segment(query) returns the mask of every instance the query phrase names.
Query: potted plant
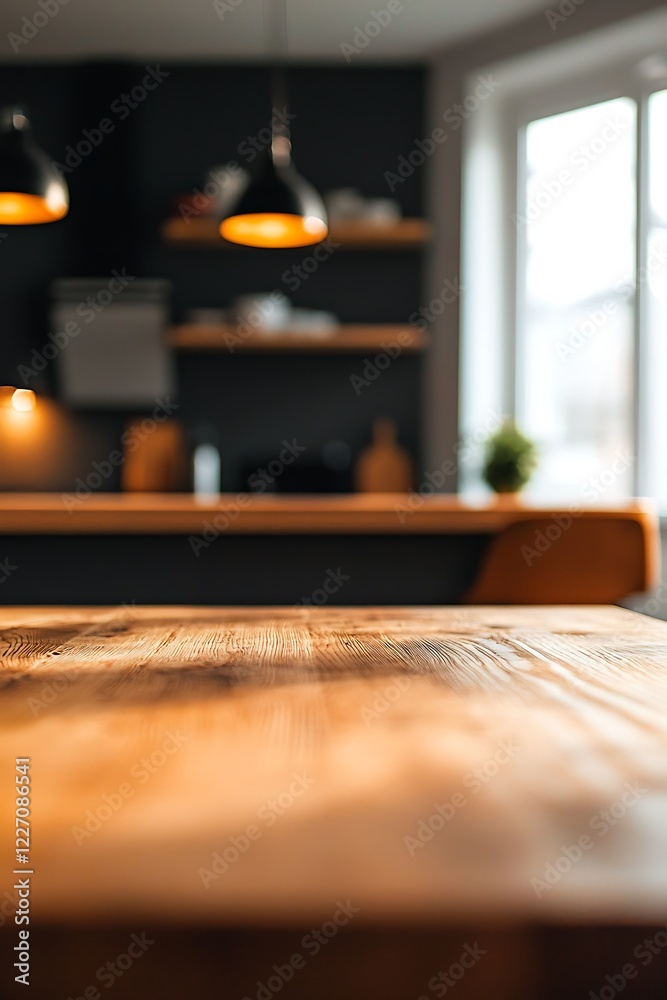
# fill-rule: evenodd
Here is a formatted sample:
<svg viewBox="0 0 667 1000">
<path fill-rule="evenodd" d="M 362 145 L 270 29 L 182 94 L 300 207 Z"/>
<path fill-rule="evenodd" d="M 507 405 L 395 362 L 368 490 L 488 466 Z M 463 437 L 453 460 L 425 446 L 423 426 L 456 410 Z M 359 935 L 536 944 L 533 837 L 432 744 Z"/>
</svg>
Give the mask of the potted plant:
<svg viewBox="0 0 667 1000">
<path fill-rule="evenodd" d="M 523 435 L 512 420 L 506 420 L 498 430 L 486 441 L 483 477 L 487 484 L 498 494 L 516 494 L 528 483 L 537 465 L 537 450 L 533 442 Z"/>
</svg>

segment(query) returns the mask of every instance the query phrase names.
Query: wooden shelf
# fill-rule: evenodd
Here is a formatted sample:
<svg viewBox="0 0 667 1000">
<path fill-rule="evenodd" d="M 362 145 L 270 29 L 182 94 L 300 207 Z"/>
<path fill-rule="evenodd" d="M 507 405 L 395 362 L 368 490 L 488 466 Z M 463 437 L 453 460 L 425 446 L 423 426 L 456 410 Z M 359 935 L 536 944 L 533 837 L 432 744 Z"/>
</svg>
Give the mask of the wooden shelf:
<svg viewBox="0 0 667 1000">
<path fill-rule="evenodd" d="M 340 245 L 340 249 L 349 250 L 375 249 L 380 250 L 401 250 L 418 248 L 426 244 L 430 238 L 430 225 L 426 220 L 415 218 L 404 218 L 391 225 L 364 221 L 332 224 L 328 239 Z M 187 220 L 175 217 L 166 220 L 161 227 L 161 233 L 164 240 L 171 245 L 243 250 L 249 249 L 227 242 L 220 237 L 215 219 L 204 216 Z M 310 248 L 297 248 L 306 253 Z"/>
<path fill-rule="evenodd" d="M 400 353 L 414 353 L 424 349 L 427 343 L 427 335 L 408 325 L 375 325 L 371 324 L 343 325 L 331 333 L 311 334 L 299 331 L 260 335 L 256 334 L 246 337 L 239 334 L 236 325 L 220 325 L 188 324 L 174 327 L 168 332 L 168 343 L 174 349 L 184 351 L 210 351 L 234 353 L 260 352 L 267 353 L 351 353 L 400 349 Z"/>
</svg>

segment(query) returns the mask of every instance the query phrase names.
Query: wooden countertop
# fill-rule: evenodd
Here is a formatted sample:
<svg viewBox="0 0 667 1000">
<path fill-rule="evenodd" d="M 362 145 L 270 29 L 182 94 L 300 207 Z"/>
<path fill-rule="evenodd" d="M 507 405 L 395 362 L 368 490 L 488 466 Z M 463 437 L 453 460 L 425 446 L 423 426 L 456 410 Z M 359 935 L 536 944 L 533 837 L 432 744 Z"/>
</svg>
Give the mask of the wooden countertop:
<svg viewBox="0 0 667 1000">
<path fill-rule="evenodd" d="M 421 497 L 418 493 L 406 494 L 273 495 L 223 494 L 213 502 L 201 502 L 189 494 L 113 494 L 95 493 L 79 499 L 75 494 L 0 493 L 0 533 L 22 534 L 178 534 L 201 533 L 205 528 L 236 534 L 383 534 L 496 533 L 516 521 L 535 517 L 562 518 L 570 514 L 572 506 L 534 507 L 511 498 L 501 498 L 488 504 L 476 506 L 451 495 Z M 640 522 L 650 530 L 658 524 L 654 506 L 649 500 L 635 500 L 615 506 L 586 506 L 578 509 L 577 516 L 581 518 L 621 517 Z"/>
<path fill-rule="evenodd" d="M 0 608 L 0 659 L 4 692 L 0 712 L 0 785 L 3 802 L 10 803 L 15 756 L 31 757 L 31 862 L 35 922 L 146 926 L 145 922 L 221 926 L 285 924 L 329 920 L 339 900 L 353 900 L 356 924 L 445 924 L 463 919 L 569 923 L 664 923 L 667 919 L 667 624 L 612 608 L 305 609 L 267 608 Z M 13 824 L 0 824 L 0 856 L 15 858 Z"/>
</svg>

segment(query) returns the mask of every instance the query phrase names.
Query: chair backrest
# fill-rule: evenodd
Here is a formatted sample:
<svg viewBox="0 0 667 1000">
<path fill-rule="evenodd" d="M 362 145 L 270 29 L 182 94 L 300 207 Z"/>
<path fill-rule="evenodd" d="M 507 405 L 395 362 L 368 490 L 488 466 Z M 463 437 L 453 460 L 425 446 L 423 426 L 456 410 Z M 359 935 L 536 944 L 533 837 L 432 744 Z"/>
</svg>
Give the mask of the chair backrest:
<svg viewBox="0 0 667 1000">
<path fill-rule="evenodd" d="M 639 512 L 628 515 L 613 515 L 606 513 L 598 517 L 588 511 L 584 517 L 533 517 L 519 520 L 507 526 L 492 541 L 476 581 L 464 598 L 466 604 L 609 604 L 657 585 L 659 561 L 659 538 L 656 518 Z"/>
</svg>

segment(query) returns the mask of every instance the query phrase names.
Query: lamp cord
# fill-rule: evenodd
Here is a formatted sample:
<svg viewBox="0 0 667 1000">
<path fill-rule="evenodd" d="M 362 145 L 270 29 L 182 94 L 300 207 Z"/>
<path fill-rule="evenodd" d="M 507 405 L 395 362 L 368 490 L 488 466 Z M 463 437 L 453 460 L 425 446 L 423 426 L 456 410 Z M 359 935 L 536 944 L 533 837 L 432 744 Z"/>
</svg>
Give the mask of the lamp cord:
<svg viewBox="0 0 667 1000">
<path fill-rule="evenodd" d="M 264 0 L 263 10 L 264 16 L 264 26 L 268 49 L 273 58 L 273 66 L 271 72 L 271 100 L 272 158 L 278 164 L 285 165 L 289 163 L 291 146 L 289 126 L 287 116 L 287 91 L 286 68 L 288 44 L 287 31 L 286 0 Z"/>
<path fill-rule="evenodd" d="M 286 0 L 264 0 L 263 6 L 265 35 L 267 39 L 267 47 L 276 60 L 286 59 L 288 48 L 286 7 Z"/>
</svg>

